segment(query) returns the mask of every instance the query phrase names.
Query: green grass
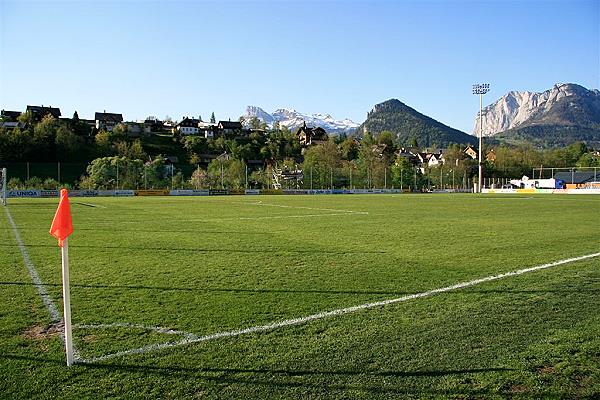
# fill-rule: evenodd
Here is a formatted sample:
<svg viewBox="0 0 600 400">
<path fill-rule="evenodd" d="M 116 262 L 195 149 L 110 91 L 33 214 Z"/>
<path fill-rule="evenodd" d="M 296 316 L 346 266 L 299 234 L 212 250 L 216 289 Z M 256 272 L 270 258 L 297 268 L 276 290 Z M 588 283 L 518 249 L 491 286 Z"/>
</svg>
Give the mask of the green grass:
<svg viewBox="0 0 600 400">
<path fill-rule="evenodd" d="M 70 240 L 72 311 L 74 324 L 125 323 L 164 327 L 201 335 L 248 327 L 433 289 L 478 278 L 600 251 L 600 200 L 597 196 L 341 195 L 333 196 L 242 196 L 191 198 L 71 198 L 75 230 Z M 0 398 L 315 398 L 597 398 L 600 394 L 600 263 L 599 257 L 428 297 L 262 333 L 215 340 L 66 368 L 62 343 L 56 334 L 46 331 L 51 319 L 34 287 L 4 212 L 0 216 L 0 372 Z M 60 253 L 48 231 L 57 199 L 12 200 L 9 207 L 32 261 L 53 299 L 61 307 Z M 85 359 L 180 338 L 136 328 L 74 329 L 75 345 Z"/>
</svg>

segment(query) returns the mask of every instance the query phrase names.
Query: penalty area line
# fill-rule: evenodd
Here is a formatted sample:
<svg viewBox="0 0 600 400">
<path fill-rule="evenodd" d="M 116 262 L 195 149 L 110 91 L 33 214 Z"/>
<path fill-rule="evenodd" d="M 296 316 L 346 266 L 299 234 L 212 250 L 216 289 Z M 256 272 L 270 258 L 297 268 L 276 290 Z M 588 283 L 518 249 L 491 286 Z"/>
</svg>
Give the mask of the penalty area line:
<svg viewBox="0 0 600 400">
<path fill-rule="evenodd" d="M 600 252 L 557 261 L 532 267 L 476 279 L 444 287 L 391 299 L 362 304 L 350 307 L 327 311 L 293 319 L 289 319 L 264 325 L 255 326 L 237 330 L 220 332 L 204 336 L 190 337 L 174 342 L 161 343 L 86 359 L 78 361 L 82 363 L 93 363 L 119 357 L 146 353 L 224 338 L 229 338 L 249 334 L 264 332 L 286 327 L 301 325 L 316 320 L 324 319 L 354 313 L 363 310 L 385 306 L 431 296 L 437 294 L 477 285 L 483 283 L 520 275 L 557 266 L 575 262 L 600 256 Z"/>
</svg>

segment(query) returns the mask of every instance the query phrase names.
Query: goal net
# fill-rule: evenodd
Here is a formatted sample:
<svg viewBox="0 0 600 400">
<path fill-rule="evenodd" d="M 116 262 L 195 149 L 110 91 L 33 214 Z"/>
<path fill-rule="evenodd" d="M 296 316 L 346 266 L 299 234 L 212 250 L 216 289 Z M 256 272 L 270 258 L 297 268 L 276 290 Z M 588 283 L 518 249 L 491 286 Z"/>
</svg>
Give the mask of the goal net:
<svg viewBox="0 0 600 400">
<path fill-rule="evenodd" d="M 0 168 L 0 204 L 4 206 L 7 204 L 8 189 L 7 186 L 7 169 L 5 168 Z"/>
</svg>

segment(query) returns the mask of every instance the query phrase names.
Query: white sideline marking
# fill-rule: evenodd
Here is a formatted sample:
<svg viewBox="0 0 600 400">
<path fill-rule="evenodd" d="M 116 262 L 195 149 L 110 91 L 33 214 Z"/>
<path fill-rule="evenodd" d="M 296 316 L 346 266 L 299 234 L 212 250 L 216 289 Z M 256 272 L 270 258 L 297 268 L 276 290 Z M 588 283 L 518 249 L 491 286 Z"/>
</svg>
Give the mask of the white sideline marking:
<svg viewBox="0 0 600 400">
<path fill-rule="evenodd" d="M 39 276 L 30 258 L 25 245 L 21 238 L 16 225 L 11 215 L 8 207 L 4 207 L 7 218 L 9 222 L 26 266 L 29 272 L 31 278 L 40 296 L 50 315 L 52 323 L 57 324 L 62 321 L 61 315 L 54 301 L 48 293 Z M 73 345 L 73 351 L 74 361 L 78 362 L 80 358 L 78 350 Z M 62 341 L 65 342 L 64 331 L 61 331 L 60 336 Z"/>
<path fill-rule="evenodd" d="M 481 278 L 445 287 L 392 299 L 368 303 L 350 307 L 333 310 L 264 325 L 256 326 L 238 330 L 221 332 L 193 338 L 187 338 L 176 342 L 172 342 L 149 345 L 144 347 L 114 353 L 79 361 L 83 363 L 91 363 L 129 355 L 140 354 L 202 342 L 224 338 L 229 338 L 254 333 L 263 332 L 285 327 L 304 324 L 314 320 L 323 319 L 356 312 L 362 310 L 374 308 L 407 301 L 480 284 L 486 282 L 497 280 L 504 278 L 523 274 L 600 256 L 600 252 L 567 259 L 537 266 L 491 276 Z"/>
<path fill-rule="evenodd" d="M 51 321 L 54 323 L 60 322 L 61 316 L 56 305 L 44 286 L 31 260 L 24 244 L 21 238 L 15 223 L 9 211 L 8 207 L 5 207 L 6 215 L 11 226 L 16 240 L 26 266 L 29 272 L 31 278 L 37 290 L 51 317 Z"/>
</svg>

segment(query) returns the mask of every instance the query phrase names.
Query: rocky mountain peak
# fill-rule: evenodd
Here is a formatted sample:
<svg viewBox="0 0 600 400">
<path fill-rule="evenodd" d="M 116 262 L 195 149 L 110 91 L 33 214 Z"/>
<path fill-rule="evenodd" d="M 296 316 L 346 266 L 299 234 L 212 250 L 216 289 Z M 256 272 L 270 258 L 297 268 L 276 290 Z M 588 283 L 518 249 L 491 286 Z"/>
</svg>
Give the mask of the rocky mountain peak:
<svg viewBox="0 0 600 400">
<path fill-rule="evenodd" d="M 557 83 L 550 89 L 540 93 L 525 91 L 510 91 L 492 104 L 484 108 L 482 115 L 484 136 L 491 136 L 498 133 L 524 126 L 548 124 L 569 125 L 578 125 L 596 121 L 600 123 L 600 93 L 597 89 L 589 90 L 580 85 L 569 83 Z M 479 135 L 479 119 L 476 115 L 473 134 Z"/>
</svg>

